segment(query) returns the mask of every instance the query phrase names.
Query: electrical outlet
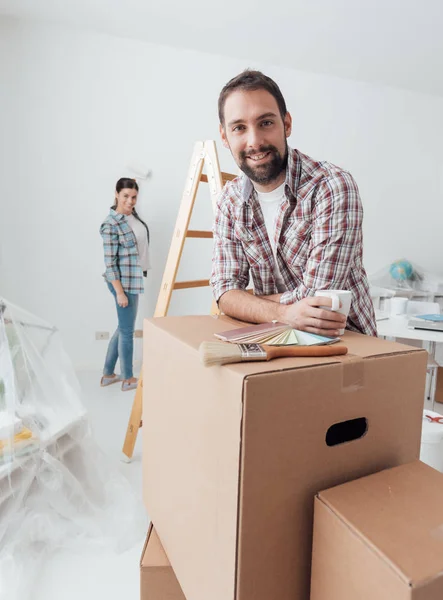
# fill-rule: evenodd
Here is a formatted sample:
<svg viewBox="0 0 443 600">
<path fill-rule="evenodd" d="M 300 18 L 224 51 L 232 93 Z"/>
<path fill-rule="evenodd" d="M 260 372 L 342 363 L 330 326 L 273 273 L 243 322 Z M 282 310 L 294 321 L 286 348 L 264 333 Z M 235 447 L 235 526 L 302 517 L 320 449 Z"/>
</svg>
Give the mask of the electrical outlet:
<svg viewBox="0 0 443 600">
<path fill-rule="evenodd" d="M 143 330 L 135 330 L 134 333 L 134 337 L 137 338 L 142 338 L 143 336 Z"/>
<path fill-rule="evenodd" d="M 98 340 L 108 340 L 109 338 L 109 332 L 98 331 L 96 332 L 95 333 L 95 339 Z"/>
</svg>

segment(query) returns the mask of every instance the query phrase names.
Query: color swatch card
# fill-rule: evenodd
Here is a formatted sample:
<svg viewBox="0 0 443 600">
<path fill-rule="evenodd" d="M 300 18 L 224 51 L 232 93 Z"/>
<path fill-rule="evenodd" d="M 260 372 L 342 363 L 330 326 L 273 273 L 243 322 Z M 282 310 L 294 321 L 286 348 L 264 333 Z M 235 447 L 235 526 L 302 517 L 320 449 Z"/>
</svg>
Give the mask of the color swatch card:
<svg viewBox="0 0 443 600">
<path fill-rule="evenodd" d="M 321 336 L 297 330 L 285 324 L 277 322 L 272 322 L 243 327 L 219 333 L 214 334 L 217 338 L 227 342 L 239 344 L 252 343 L 262 344 L 275 346 L 296 345 L 306 346 L 330 344 L 339 341 L 338 337 L 333 338 Z"/>
</svg>

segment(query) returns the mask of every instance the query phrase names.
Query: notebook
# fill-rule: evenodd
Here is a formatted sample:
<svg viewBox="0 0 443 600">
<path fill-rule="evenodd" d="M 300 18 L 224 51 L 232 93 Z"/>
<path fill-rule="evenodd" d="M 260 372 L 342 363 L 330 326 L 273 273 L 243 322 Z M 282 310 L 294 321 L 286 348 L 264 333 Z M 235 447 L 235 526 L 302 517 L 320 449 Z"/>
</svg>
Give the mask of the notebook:
<svg viewBox="0 0 443 600">
<path fill-rule="evenodd" d="M 214 334 L 217 338 L 227 342 L 241 344 L 254 343 L 274 346 L 297 345 L 306 346 L 330 344 L 339 341 L 339 337 L 332 338 L 313 334 L 297 330 L 286 324 L 274 322 L 243 327 L 219 333 Z"/>
<path fill-rule="evenodd" d="M 417 315 L 409 320 L 408 327 L 414 329 L 419 329 L 435 331 L 443 331 L 443 314 L 426 314 L 424 315 Z"/>
</svg>

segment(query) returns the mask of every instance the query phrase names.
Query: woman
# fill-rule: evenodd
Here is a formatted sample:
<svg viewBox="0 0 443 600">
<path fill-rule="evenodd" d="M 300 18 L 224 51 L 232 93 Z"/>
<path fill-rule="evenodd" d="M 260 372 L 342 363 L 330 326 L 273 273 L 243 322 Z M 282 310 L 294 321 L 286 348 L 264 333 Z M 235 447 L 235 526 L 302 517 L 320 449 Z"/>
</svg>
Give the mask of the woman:
<svg viewBox="0 0 443 600">
<path fill-rule="evenodd" d="M 122 392 L 136 388 L 137 380 L 133 375 L 133 337 L 138 305 L 139 294 L 144 293 L 143 278 L 150 267 L 149 260 L 149 228 L 140 218 L 135 209 L 139 189 L 135 180 L 128 178 L 120 178 L 116 184 L 115 201 L 108 216 L 99 228 L 103 241 L 106 270 L 103 276 L 116 302 L 118 326 L 109 343 L 101 382 L 101 386 L 106 386 L 122 380 Z M 114 374 L 115 364 L 119 357 L 121 376 Z"/>
</svg>

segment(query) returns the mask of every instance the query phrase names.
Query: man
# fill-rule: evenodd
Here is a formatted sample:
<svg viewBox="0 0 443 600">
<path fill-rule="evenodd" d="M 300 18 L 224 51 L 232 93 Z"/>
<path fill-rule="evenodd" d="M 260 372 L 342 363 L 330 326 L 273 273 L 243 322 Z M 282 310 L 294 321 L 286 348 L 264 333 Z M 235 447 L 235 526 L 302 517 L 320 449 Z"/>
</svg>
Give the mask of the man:
<svg viewBox="0 0 443 600">
<path fill-rule="evenodd" d="M 274 81 L 260 72 L 246 70 L 226 84 L 219 97 L 220 132 L 224 146 L 229 148 L 243 175 L 225 186 L 218 203 L 215 217 L 213 267 L 211 282 L 216 300 L 224 313 L 242 320 L 256 323 L 277 320 L 301 330 L 321 335 L 336 336 L 342 327 L 369 335 L 376 335 L 375 317 L 366 274 L 362 262 L 362 224 L 363 212 L 357 184 L 349 173 L 327 162 L 319 162 L 287 146 L 287 138 L 291 135 L 292 120 L 280 90 Z M 353 299 L 347 322 L 345 316 L 320 307 L 331 307 L 331 298 L 314 296 L 315 292 L 323 289 L 351 290 Z M 254 289 L 254 296 L 245 291 L 251 275 Z"/>
</svg>

